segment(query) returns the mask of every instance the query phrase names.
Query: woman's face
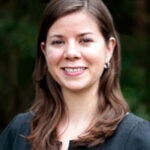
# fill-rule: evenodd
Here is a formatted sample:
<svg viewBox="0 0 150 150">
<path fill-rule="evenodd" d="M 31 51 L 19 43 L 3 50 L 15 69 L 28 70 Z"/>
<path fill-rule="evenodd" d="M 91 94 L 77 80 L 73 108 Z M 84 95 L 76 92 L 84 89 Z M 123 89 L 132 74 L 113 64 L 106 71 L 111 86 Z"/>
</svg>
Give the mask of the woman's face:
<svg viewBox="0 0 150 150">
<path fill-rule="evenodd" d="M 106 45 L 105 41 L 94 18 L 87 13 L 82 11 L 76 12 L 62 17 L 55 21 L 53 25 L 49 28 L 46 41 L 41 43 L 41 48 L 45 56 L 47 63 L 49 72 L 61 87 L 63 89 L 74 91 L 84 90 L 88 88 L 97 88 L 100 81 L 100 78 L 103 72 L 104 68 L 104 64 L 108 62 L 111 58 L 115 44 L 115 39 L 111 37 L 109 44 Z"/>
</svg>

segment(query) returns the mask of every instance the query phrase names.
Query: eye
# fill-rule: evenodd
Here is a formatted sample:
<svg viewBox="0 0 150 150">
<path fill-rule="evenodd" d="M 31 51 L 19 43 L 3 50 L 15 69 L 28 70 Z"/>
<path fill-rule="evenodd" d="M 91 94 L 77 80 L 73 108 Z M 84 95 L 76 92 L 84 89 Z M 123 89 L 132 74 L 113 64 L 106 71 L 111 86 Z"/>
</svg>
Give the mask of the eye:
<svg viewBox="0 0 150 150">
<path fill-rule="evenodd" d="M 89 38 L 84 38 L 80 40 L 80 43 L 87 44 L 92 42 L 93 40 Z"/>
<path fill-rule="evenodd" d="M 64 41 L 60 40 L 55 40 L 50 43 L 53 45 L 60 45 L 64 43 Z"/>
</svg>

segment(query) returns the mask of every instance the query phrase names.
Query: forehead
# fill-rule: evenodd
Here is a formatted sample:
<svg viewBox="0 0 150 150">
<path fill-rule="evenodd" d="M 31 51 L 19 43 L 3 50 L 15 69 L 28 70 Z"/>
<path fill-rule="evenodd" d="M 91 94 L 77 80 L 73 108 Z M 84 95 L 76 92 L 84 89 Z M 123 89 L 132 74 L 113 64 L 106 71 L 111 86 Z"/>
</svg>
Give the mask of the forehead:
<svg viewBox="0 0 150 150">
<path fill-rule="evenodd" d="M 56 20 L 49 29 L 49 33 L 56 32 L 64 31 L 65 32 L 80 30 L 81 32 L 81 29 L 83 33 L 85 31 L 87 32 L 86 30 L 100 31 L 99 28 L 96 18 L 87 12 L 85 11 L 76 11 L 78 12 L 74 12 L 61 17 Z"/>
</svg>

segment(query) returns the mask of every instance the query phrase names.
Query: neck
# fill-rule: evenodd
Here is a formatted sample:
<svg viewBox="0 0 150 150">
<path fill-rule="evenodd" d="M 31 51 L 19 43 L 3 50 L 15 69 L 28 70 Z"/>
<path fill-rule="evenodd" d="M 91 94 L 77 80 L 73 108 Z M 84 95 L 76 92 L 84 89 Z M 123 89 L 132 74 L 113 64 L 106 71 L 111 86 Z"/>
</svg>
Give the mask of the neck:
<svg viewBox="0 0 150 150">
<path fill-rule="evenodd" d="M 98 93 L 97 89 L 99 88 L 95 88 L 91 89 L 87 89 L 84 91 L 77 91 L 79 92 L 69 91 L 65 89 L 62 89 L 63 96 L 67 107 L 68 109 L 67 114 L 69 122 L 70 121 L 75 123 L 81 123 L 79 122 L 85 120 L 90 122 L 93 118 L 94 117 L 97 110 L 97 104 L 99 97 L 98 98 Z"/>
<path fill-rule="evenodd" d="M 94 123 L 93 120 L 96 115 L 97 111 L 98 96 L 98 92 L 97 89 L 99 88 L 95 88 L 88 90 L 88 89 L 83 92 L 83 91 L 78 92 L 70 91 L 67 90 L 62 88 L 62 91 L 65 103 L 67 108 L 66 113 L 67 114 L 60 122 L 58 128 L 59 140 L 71 139 L 75 139 L 80 135 L 86 133 L 87 130 L 91 128 Z"/>
</svg>

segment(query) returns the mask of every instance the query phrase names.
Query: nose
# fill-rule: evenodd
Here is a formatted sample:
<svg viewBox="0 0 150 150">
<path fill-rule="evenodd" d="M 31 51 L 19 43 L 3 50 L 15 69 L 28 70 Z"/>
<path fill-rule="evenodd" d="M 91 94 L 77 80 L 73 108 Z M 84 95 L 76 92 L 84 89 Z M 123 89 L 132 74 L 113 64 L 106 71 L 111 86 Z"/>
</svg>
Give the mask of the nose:
<svg viewBox="0 0 150 150">
<path fill-rule="evenodd" d="M 68 60 L 72 60 L 70 61 L 78 59 L 81 57 L 81 54 L 79 50 L 79 47 L 75 41 L 69 41 L 66 45 L 66 46 L 64 54 L 64 58 Z"/>
</svg>

